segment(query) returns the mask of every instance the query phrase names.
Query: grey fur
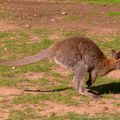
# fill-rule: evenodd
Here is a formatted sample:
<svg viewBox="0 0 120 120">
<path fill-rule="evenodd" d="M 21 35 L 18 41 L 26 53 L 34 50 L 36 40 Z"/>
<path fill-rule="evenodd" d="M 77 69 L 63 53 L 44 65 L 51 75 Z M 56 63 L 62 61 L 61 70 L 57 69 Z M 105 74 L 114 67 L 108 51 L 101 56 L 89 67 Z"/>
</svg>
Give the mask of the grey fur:
<svg viewBox="0 0 120 120">
<path fill-rule="evenodd" d="M 0 62 L 0 65 L 15 66 L 25 65 L 28 64 L 33 63 L 46 58 L 54 57 L 55 61 L 59 64 L 67 67 L 72 69 L 75 75 L 74 86 L 75 89 L 81 94 L 87 96 L 98 97 L 98 96 L 94 94 L 89 92 L 89 89 L 87 89 L 83 86 L 85 73 L 88 72 L 89 74 L 89 78 L 86 84 L 88 85 L 88 88 L 94 83 L 97 77 L 102 76 L 113 70 L 117 69 L 118 67 L 120 70 L 120 52 L 116 52 L 115 50 L 112 50 L 113 56 L 111 59 L 107 58 L 100 49 L 93 41 L 88 38 L 84 37 L 72 37 L 63 40 L 56 43 L 52 46 L 45 50 L 35 55 L 27 57 L 21 60 L 8 62 Z"/>
</svg>

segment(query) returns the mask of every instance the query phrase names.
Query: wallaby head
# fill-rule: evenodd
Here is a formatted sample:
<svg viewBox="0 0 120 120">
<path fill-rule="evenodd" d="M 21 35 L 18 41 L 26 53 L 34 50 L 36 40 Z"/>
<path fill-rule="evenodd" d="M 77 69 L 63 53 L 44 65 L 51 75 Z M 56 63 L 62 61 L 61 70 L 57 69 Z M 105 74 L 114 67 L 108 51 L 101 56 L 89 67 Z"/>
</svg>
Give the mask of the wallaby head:
<svg viewBox="0 0 120 120">
<path fill-rule="evenodd" d="M 117 51 L 113 49 L 112 52 L 112 56 L 116 61 L 116 69 L 120 69 L 120 51 Z"/>
</svg>

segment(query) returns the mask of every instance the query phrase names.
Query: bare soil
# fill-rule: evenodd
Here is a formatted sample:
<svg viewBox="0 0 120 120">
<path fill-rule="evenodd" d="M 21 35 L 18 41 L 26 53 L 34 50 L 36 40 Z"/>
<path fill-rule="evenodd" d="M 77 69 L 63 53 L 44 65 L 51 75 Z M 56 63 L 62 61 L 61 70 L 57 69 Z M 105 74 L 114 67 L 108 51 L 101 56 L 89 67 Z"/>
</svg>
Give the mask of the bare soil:
<svg viewBox="0 0 120 120">
<path fill-rule="evenodd" d="M 14 88 L 7 87 L 9 88 L 5 87 L 0 87 L 0 96 L 9 96 L 16 95 L 20 94 L 20 91 Z"/>
<path fill-rule="evenodd" d="M 58 31 L 62 29 L 63 30 L 77 30 L 84 31 L 89 34 L 118 34 L 120 30 L 120 24 L 119 17 L 111 17 L 107 16 L 107 12 L 114 11 L 119 11 L 119 5 L 98 5 L 86 4 L 66 3 L 57 3 L 45 2 L 41 2 L 41 0 L 31 0 L 31 2 L 20 0 L 12 0 L 8 1 L 6 0 L 6 1 L 3 5 L 2 10 L 8 9 L 13 16 L 15 17 L 16 21 L 17 24 L 24 27 L 26 26 L 27 27 L 28 26 L 32 28 L 40 27 L 44 27 L 48 29 L 57 29 Z M 68 16 L 79 16 L 80 18 L 79 20 L 73 21 L 65 20 L 64 18 Z M 62 14 L 62 12 L 64 12 L 67 14 Z"/>
<path fill-rule="evenodd" d="M 10 23 L 8 20 L 3 20 L 5 21 L 1 20 L 0 23 L 0 32 L 9 31 L 19 29 L 19 27 L 15 24 Z"/>
<path fill-rule="evenodd" d="M 120 77 L 120 71 L 118 70 L 117 70 L 110 72 L 107 76 L 108 78 L 119 79 Z"/>
<path fill-rule="evenodd" d="M 88 35 L 95 34 L 99 34 L 116 35 L 120 33 L 120 21 L 118 17 L 109 17 L 105 14 L 110 11 L 119 11 L 120 9 L 119 5 L 97 5 L 87 4 L 65 3 L 57 3 L 51 2 L 48 0 L 31 0 L 31 2 L 19 0 L 5 0 L 5 2 L 1 4 L 0 5 L 0 10 L 9 10 L 13 17 L 14 15 L 14 20 L 5 18 L 4 20 L 0 20 L 0 31 L 7 31 L 19 29 L 30 29 L 43 27 L 52 30 L 76 30 L 83 31 Z M 45 106 L 40 113 L 42 115 L 60 114 L 64 114 L 68 112 L 74 112 L 78 113 L 83 114 L 85 113 L 89 115 L 93 115 L 97 113 L 103 113 L 101 112 L 109 113 L 113 113 L 113 111 L 118 111 L 116 112 L 120 113 L 120 107 L 118 106 L 113 105 L 119 103 L 120 103 L 120 95 L 117 94 L 113 96 L 115 97 L 116 95 L 116 100 L 111 99 L 107 100 L 105 99 L 101 100 L 104 102 L 98 101 L 89 101 L 91 102 L 85 104 L 81 104 L 78 106 L 69 106 L 62 104 L 49 102 L 49 101 L 45 102 Z M 19 95 L 21 93 L 20 91 L 13 88 L 0 87 L 0 96 L 7 97 L 7 98 L 15 95 Z M 43 77 L 44 75 L 41 73 L 26 73 L 25 76 L 30 79 L 38 79 Z M 0 109 L 0 120 L 4 120 L 8 115 L 8 110 L 6 110 Z M 120 78 L 120 72 L 116 71 L 114 71 L 107 76 L 109 77 L 116 78 Z M 70 16 L 80 16 L 80 20 L 74 21 L 66 20 L 65 17 L 69 17 Z M 61 33 L 56 33 L 51 35 L 50 38 L 56 40 L 61 37 Z M 69 73 L 65 70 L 67 69 L 58 68 L 55 70 L 59 72 L 63 75 L 65 75 Z M 35 36 L 31 36 L 32 41 L 36 41 L 39 39 Z M 63 16 L 62 12 L 66 12 L 65 16 L 64 14 Z"/>
<path fill-rule="evenodd" d="M 44 116 L 45 115 L 49 115 L 49 116 L 53 114 L 59 114 L 57 115 L 65 114 L 70 112 L 74 112 L 80 114 L 84 114 L 91 115 L 91 116 L 97 113 L 110 113 L 112 114 L 114 110 L 118 112 L 119 114 L 120 110 L 119 107 L 114 105 L 115 104 L 119 103 L 120 101 L 116 100 L 109 100 L 109 101 L 105 99 L 103 99 L 101 103 L 101 101 L 94 100 L 87 103 L 86 104 L 82 103 L 80 105 L 76 106 L 68 106 L 63 104 L 48 102 L 45 103 L 45 108 L 44 106 L 43 110 L 41 110 L 40 114 Z"/>
<path fill-rule="evenodd" d="M 25 77 L 32 80 L 40 79 L 43 78 L 44 74 L 45 73 L 41 73 L 35 72 L 37 73 L 33 72 L 35 73 L 30 72 L 28 73 L 27 74 L 26 72 Z"/>
<path fill-rule="evenodd" d="M 15 88 L 11 87 L 0 87 L 0 103 L 4 104 L 5 105 L 13 99 L 11 98 L 15 98 L 14 97 L 21 94 L 21 91 Z M 9 114 L 10 110 L 9 112 L 9 109 L 0 108 L 0 120 L 6 120 L 8 118 Z"/>
</svg>

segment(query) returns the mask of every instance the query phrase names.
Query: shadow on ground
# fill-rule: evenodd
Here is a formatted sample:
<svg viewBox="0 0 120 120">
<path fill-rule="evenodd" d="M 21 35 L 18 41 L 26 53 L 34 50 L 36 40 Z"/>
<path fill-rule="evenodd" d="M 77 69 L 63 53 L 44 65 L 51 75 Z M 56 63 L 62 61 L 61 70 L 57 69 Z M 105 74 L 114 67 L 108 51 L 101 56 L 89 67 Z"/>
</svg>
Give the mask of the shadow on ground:
<svg viewBox="0 0 120 120">
<path fill-rule="evenodd" d="M 91 87 L 91 90 L 96 92 L 100 94 L 110 94 L 108 93 L 119 94 L 120 92 L 120 83 L 113 83 L 115 82 L 112 83 L 104 84 L 96 86 Z M 24 91 L 29 92 L 61 92 L 66 90 L 73 89 L 72 87 L 64 87 L 66 88 L 61 88 L 49 90 L 40 90 L 36 89 L 38 90 L 29 89 L 25 89 Z"/>
<path fill-rule="evenodd" d="M 59 92 L 64 91 L 69 89 L 73 89 L 70 87 L 66 87 L 64 88 L 55 89 L 49 90 L 37 90 L 27 89 L 23 91 L 30 92 Z"/>
<path fill-rule="evenodd" d="M 96 86 L 91 87 L 91 90 L 97 91 L 98 93 L 103 94 L 113 93 L 114 94 L 119 94 L 120 92 L 120 83 L 113 83 L 115 82 L 112 83 L 104 84 Z"/>
</svg>

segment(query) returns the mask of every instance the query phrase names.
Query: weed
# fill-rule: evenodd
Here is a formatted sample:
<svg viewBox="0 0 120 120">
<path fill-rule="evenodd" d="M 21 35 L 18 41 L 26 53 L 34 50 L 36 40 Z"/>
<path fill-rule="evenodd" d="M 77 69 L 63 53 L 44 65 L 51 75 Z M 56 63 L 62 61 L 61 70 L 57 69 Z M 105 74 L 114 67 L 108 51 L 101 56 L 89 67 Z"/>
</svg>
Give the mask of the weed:
<svg viewBox="0 0 120 120">
<path fill-rule="evenodd" d="M 113 17 L 116 16 L 120 16 L 120 12 L 109 12 L 108 11 L 107 16 Z"/>
</svg>

